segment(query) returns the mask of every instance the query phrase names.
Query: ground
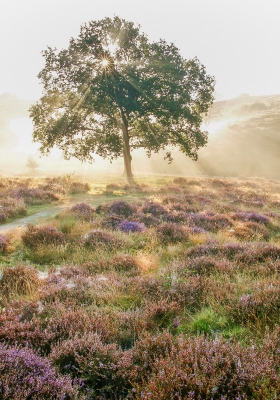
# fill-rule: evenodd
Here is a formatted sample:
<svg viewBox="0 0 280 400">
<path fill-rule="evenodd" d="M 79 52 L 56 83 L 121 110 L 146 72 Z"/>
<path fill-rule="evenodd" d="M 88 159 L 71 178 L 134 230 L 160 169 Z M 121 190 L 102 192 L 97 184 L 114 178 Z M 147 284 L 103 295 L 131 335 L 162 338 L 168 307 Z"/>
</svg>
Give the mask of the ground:
<svg viewBox="0 0 280 400">
<path fill-rule="evenodd" d="M 30 203 L 31 183 L 23 182 L 18 186 L 29 188 L 17 193 L 17 203 L 10 201 L 10 206 L 24 205 L 26 217 L 14 212 L 12 226 L 3 221 L 0 230 L 1 273 L 0 288 L 0 393 L 3 399 L 49 399 L 53 398 L 94 399 L 272 399 L 280 397 L 279 353 L 280 267 L 280 182 L 258 178 L 203 178 L 137 177 L 138 186 L 132 188 L 118 181 L 107 185 L 100 181 L 90 182 L 79 195 L 68 192 L 73 182 L 65 182 L 64 193 L 52 182 L 50 192 L 61 195 L 49 199 L 48 205 Z M 48 214 L 42 215 L 41 207 L 48 207 Z"/>
</svg>

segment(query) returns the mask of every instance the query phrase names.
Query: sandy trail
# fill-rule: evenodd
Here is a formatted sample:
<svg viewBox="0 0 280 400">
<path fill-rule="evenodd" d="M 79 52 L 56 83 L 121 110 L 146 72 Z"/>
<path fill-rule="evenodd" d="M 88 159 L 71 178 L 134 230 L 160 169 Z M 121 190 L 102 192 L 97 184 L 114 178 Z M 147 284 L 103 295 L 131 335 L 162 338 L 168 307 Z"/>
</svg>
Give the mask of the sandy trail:
<svg viewBox="0 0 280 400">
<path fill-rule="evenodd" d="M 64 199 L 64 200 L 57 204 L 46 204 L 44 208 L 37 212 L 31 215 L 20 218 L 18 218 L 11 222 L 0 225 L 0 233 L 6 233 L 12 230 L 19 228 L 24 228 L 28 224 L 37 224 L 46 219 L 47 218 L 52 217 L 58 214 L 69 207 L 80 202 L 84 202 L 89 203 L 92 205 L 98 205 L 101 201 L 97 198 L 101 196 L 91 195 L 87 195 L 79 196 L 81 195 L 71 198 Z"/>
<path fill-rule="evenodd" d="M 119 199 L 120 200 L 129 201 L 135 199 L 135 196 L 130 194 L 118 197 L 109 198 L 104 197 L 104 195 L 90 194 L 76 195 L 72 197 L 64 199 L 64 200 L 57 204 L 46 204 L 46 206 L 39 211 L 29 216 L 22 217 L 15 220 L 11 222 L 0 225 L 0 235 L 19 228 L 24 228 L 28 224 L 38 224 L 47 218 L 52 217 L 58 214 L 64 210 L 78 203 L 83 202 L 91 204 L 92 206 L 96 206 L 102 203 L 111 202 Z"/>
</svg>

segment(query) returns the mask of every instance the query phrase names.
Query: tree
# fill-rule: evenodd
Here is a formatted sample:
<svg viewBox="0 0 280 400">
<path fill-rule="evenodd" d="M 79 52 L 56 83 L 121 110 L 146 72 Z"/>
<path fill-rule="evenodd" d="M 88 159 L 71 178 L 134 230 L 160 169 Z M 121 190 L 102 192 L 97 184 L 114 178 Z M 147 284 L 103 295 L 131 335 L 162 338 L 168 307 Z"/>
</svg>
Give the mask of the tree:
<svg viewBox="0 0 280 400">
<path fill-rule="evenodd" d="M 39 166 L 37 162 L 36 162 L 32 156 L 28 156 L 26 166 L 30 171 L 31 173 L 35 173 L 35 172 L 38 168 Z"/>
<path fill-rule="evenodd" d="M 38 103 L 31 107 L 30 112 L 34 125 L 33 140 L 41 143 L 40 151 L 47 155 L 54 146 L 61 149 L 66 159 L 74 157 L 82 161 L 92 161 L 95 153 L 110 160 L 124 156 L 124 175 L 129 183 L 134 183 L 131 167 L 131 150 L 145 147 L 148 156 L 155 152 L 177 146 L 189 157 L 197 160 L 197 150 L 207 143 L 207 133 L 200 130 L 203 115 L 213 102 L 214 78 L 206 74 L 205 68 L 197 58 L 186 60 L 181 56 L 176 46 L 165 41 L 149 42 L 146 35 L 140 32 L 140 27 L 117 17 L 90 22 L 82 26 L 77 39 L 71 38 L 68 49 L 58 51 L 49 47 L 43 54 L 45 58 L 45 66 L 38 76 L 44 86 L 43 95 Z M 166 150 L 165 157 L 172 162 L 171 152 Z"/>
</svg>

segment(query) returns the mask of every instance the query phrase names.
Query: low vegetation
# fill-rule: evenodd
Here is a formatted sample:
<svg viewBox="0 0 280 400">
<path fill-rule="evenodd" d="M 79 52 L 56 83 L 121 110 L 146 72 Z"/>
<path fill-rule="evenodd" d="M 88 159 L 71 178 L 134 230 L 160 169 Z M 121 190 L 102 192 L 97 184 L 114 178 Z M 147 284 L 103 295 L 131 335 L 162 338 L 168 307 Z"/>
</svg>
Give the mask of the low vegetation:
<svg viewBox="0 0 280 400">
<path fill-rule="evenodd" d="M 0 397 L 4 399 L 163 399 L 275 399 L 280 397 L 279 351 L 280 337 L 280 182 L 262 179 L 159 178 L 139 179 L 139 187 L 128 188 L 115 183 L 103 189 L 107 202 L 97 205 L 80 202 L 38 226 L 30 225 L 23 231 L 10 232 L 0 237 Z M 133 193 L 133 202 L 126 199 Z"/>
<path fill-rule="evenodd" d="M 18 217 L 27 215 L 32 206 L 38 206 L 60 200 L 69 194 L 85 193 L 90 190 L 89 183 L 77 182 L 72 179 L 70 175 L 66 175 L 54 178 L 41 178 L 43 179 L 28 178 L 24 179 L 20 178 L 9 178 L 0 176 L 0 224 L 16 218 Z"/>
</svg>

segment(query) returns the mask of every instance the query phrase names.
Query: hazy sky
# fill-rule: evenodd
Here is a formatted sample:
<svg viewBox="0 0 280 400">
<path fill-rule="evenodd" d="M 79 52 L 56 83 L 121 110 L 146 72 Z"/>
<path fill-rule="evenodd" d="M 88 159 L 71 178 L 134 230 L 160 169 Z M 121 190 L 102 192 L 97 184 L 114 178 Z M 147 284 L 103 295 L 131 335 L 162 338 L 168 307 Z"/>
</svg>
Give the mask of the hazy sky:
<svg viewBox="0 0 280 400">
<path fill-rule="evenodd" d="M 37 75 L 44 65 L 41 53 L 48 45 L 60 49 L 67 47 L 69 39 L 77 36 L 82 23 L 116 15 L 139 24 L 151 40 L 165 39 L 176 44 L 185 58 L 197 57 L 206 67 L 208 73 L 215 76 L 217 82 L 216 89 L 220 99 L 226 99 L 245 93 L 256 95 L 280 93 L 280 54 L 279 50 L 280 34 L 280 0 L 118 0 L 0 0 L 0 93 L 8 92 L 27 99 L 36 99 L 40 97 L 41 89 Z"/>
</svg>

